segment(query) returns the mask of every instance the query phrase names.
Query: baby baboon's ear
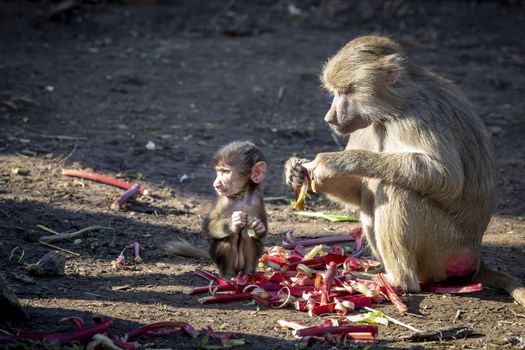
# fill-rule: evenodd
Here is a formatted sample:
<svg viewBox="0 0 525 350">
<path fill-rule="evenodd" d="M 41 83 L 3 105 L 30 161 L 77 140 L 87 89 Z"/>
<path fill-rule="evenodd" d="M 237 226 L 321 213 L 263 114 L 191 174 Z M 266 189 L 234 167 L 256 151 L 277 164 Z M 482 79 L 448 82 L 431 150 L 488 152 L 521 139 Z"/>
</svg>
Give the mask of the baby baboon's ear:
<svg viewBox="0 0 525 350">
<path fill-rule="evenodd" d="M 252 168 L 250 178 L 254 183 L 258 184 L 262 182 L 265 178 L 267 174 L 267 163 L 263 161 L 260 161 L 255 164 Z"/>
</svg>

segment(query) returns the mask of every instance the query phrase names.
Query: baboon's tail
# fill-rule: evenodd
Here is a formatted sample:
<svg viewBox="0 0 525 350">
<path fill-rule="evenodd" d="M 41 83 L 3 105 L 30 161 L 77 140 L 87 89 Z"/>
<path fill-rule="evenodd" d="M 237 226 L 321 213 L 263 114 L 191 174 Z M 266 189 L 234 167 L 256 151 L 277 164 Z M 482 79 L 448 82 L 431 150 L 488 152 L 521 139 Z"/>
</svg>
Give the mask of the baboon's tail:
<svg viewBox="0 0 525 350">
<path fill-rule="evenodd" d="M 495 288 L 504 290 L 510 294 L 520 305 L 525 306 L 525 287 L 519 280 L 512 276 L 506 273 L 493 270 L 487 266 L 483 263 L 482 263 L 479 271 L 473 279 L 487 286 Z"/>
<path fill-rule="evenodd" d="M 170 241 L 165 244 L 165 250 L 169 253 L 181 256 L 188 257 L 194 257 L 205 258 L 210 259 L 208 252 L 204 250 L 191 245 L 190 243 L 185 240 L 180 239 L 178 240 Z"/>
</svg>

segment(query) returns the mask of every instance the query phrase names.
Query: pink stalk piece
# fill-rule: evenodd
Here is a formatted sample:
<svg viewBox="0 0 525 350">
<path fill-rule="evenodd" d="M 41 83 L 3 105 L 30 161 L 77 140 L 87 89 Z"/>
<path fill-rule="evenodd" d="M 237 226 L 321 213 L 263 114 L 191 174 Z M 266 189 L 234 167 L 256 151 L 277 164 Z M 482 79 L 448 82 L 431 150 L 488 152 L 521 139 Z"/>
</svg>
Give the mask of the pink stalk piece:
<svg viewBox="0 0 525 350">
<path fill-rule="evenodd" d="M 469 293 L 481 291 L 483 288 L 482 283 L 470 284 L 462 286 L 453 286 L 434 284 L 420 283 L 422 290 L 425 291 L 435 293 L 458 294 L 465 293 Z"/>
<path fill-rule="evenodd" d="M 287 264 L 287 260 L 285 259 L 279 258 L 281 257 L 269 255 L 268 258 L 269 261 L 279 266 L 279 267 L 284 265 Z"/>
<path fill-rule="evenodd" d="M 21 330 L 18 334 L 17 336 L 34 338 L 35 339 L 42 339 L 46 336 L 50 334 L 49 333 L 41 332 L 33 332 Z"/>
<path fill-rule="evenodd" d="M 193 338 L 199 337 L 198 336 L 200 332 L 193 327 L 193 326 L 188 323 L 186 323 L 186 324 L 182 326 L 182 329 L 185 333 Z"/>
<path fill-rule="evenodd" d="M 216 284 L 223 285 L 228 285 L 229 283 L 225 280 L 217 276 L 210 272 L 200 268 L 196 268 L 194 271 L 195 274 L 204 279 L 215 282 Z"/>
<path fill-rule="evenodd" d="M 268 280 L 268 282 L 273 283 L 277 283 L 277 284 L 285 281 L 285 277 L 283 275 L 280 271 L 275 271 L 277 272 L 272 273 L 271 277 Z"/>
<path fill-rule="evenodd" d="M 336 303 L 330 303 L 326 304 L 320 305 L 310 308 L 309 313 L 310 316 L 318 316 L 335 312 L 335 309 Z"/>
<path fill-rule="evenodd" d="M 358 310 L 363 308 L 366 306 L 371 306 L 371 301 L 373 300 L 369 297 L 363 296 L 357 296 L 350 295 L 346 296 L 340 296 L 333 298 L 338 300 L 339 301 L 349 301 L 353 303 L 354 305 L 354 310 Z"/>
<path fill-rule="evenodd" d="M 353 339 L 366 340 L 373 340 L 375 339 L 375 335 L 373 333 L 369 332 L 351 332 L 346 334 L 348 335 L 347 336 Z"/>
<path fill-rule="evenodd" d="M 355 242 L 356 244 L 355 249 L 350 256 L 355 257 L 360 256 L 362 252 L 364 247 L 363 240 L 363 232 L 361 227 L 358 227 L 352 231 L 352 233 L 355 237 Z"/>
<path fill-rule="evenodd" d="M 44 340 L 51 342 L 55 342 L 59 344 L 65 344 L 69 343 L 73 341 L 81 341 L 91 339 L 95 334 L 100 333 L 109 333 L 109 326 L 113 320 L 111 319 L 106 319 L 101 322 L 93 326 L 89 327 L 85 327 L 81 329 L 70 332 L 62 333 L 55 333 L 47 335 Z"/>
<path fill-rule="evenodd" d="M 58 323 L 61 324 L 63 324 L 67 322 L 72 322 L 78 330 L 84 328 L 84 321 L 78 317 L 67 317 L 67 318 L 60 319 Z"/>
<path fill-rule="evenodd" d="M 272 307 L 272 304 L 268 300 L 264 298 L 259 295 L 255 294 L 251 294 L 253 295 L 251 296 L 254 301 L 260 305 L 262 305 L 266 307 Z"/>
<path fill-rule="evenodd" d="M 137 241 L 130 246 L 133 248 L 134 254 L 134 259 L 135 263 L 141 263 L 142 261 L 141 257 L 140 256 L 140 245 Z"/>
<path fill-rule="evenodd" d="M 218 292 L 225 292 L 230 291 L 232 292 L 237 291 L 237 287 L 233 285 L 213 285 L 212 284 L 211 289 L 215 290 Z M 200 287 L 196 287 L 184 292 L 186 294 L 192 295 L 208 293 L 210 290 L 210 286 L 204 286 Z"/>
<path fill-rule="evenodd" d="M 145 325 L 137 328 L 131 331 L 126 335 L 125 339 L 130 340 L 140 335 L 159 336 L 163 336 L 171 334 L 182 329 L 188 325 L 188 323 L 183 321 L 165 321 L 161 322 L 157 322 Z"/>
<path fill-rule="evenodd" d="M 331 291 L 335 276 L 337 267 L 337 265 L 334 261 L 330 261 L 330 262 L 327 267 L 327 268 L 323 282 L 323 290 L 329 295 Z"/>
<path fill-rule="evenodd" d="M 122 349 L 127 349 L 125 350 L 132 349 L 136 349 L 138 346 L 138 344 L 133 342 L 128 342 L 121 340 L 114 336 L 112 337 L 110 337 L 110 338 L 116 346 Z"/>
<path fill-rule="evenodd" d="M 388 299 L 393 303 L 401 314 L 405 314 L 408 312 L 408 308 L 406 304 L 404 304 L 404 303 L 397 294 L 387 281 L 385 277 L 382 273 L 378 273 L 378 277 L 381 283 L 386 290 Z"/>
<path fill-rule="evenodd" d="M 300 329 L 294 331 L 294 334 L 301 337 L 308 336 L 323 336 L 329 334 L 358 333 L 371 333 L 372 335 L 376 335 L 378 331 L 378 326 L 374 325 L 349 325 L 345 326 L 331 326 L 323 327 L 317 326 Z"/>
<path fill-rule="evenodd" d="M 139 184 L 134 184 L 134 185 L 122 194 L 111 204 L 110 209 L 116 211 L 120 210 L 120 209 L 124 204 L 126 202 L 138 194 L 139 194 L 141 188 Z"/>
<path fill-rule="evenodd" d="M 299 241 L 291 242 L 283 244 L 283 248 L 290 250 L 295 249 L 296 246 L 301 245 L 305 247 L 313 246 L 321 244 L 332 244 L 345 242 L 354 241 L 356 237 L 352 234 L 347 235 L 333 236 L 311 239 L 303 240 Z"/>
<path fill-rule="evenodd" d="M 244 339 L 235 339 L 235 334 L 233 333 L 227 332 L 223 333 L 219 333 L 215 331 L 209 326 L 205 329 L 203 329 L 206 334 L 207 335 L 211 338 L 219 340 L 224 348 L 229 348 L 233 346 L 242 345 L 244 345 Z"/>
<path fill-rule="evenodd" d="M 328 255 L 316 257 L 311 259 L 285 265 L 281 268 L 281 272 L 289 270 L 295 270 L 298 264 L 302 264 L 311 267 L 318 267 L 328 265 L 332 260 L 338 265 L 342 264 L 346 260 L 346 256 L 336 255 L 330 254 Z"/>
<path fill-rule="evenodd" d="M 92 172 L 74 170 L 70 169 L 64 169 L 62 172 L 63 175 L 73 177 L 77 177 L 94 181 L 103 183 L 121 188 L 127 190 L 131 188 L 133 184 L 115 179 L 104 175 Z M 138 191 L 142 195 L 148 195 L 148 191 L 142 188 Z"/>
<path fill-rule="evenodd" d="M 288 329 L 297 330 L 301 329 L 308 328 L 308 326 L 286 319 L 281 319 L 277 321 L 280 327 L 284 329 Z"/>
<path fill-rule="evenodd" d="M 205 297 L 199 299 L 199 302 L 203 304 L 211 304 L 229 302 L 245 300 L 251 298 L 252 298 L 252 294 L 248 293 L 239 293 L 237 294 L 221 294 L 213 296 L 209 296 Z"/>
</svg>

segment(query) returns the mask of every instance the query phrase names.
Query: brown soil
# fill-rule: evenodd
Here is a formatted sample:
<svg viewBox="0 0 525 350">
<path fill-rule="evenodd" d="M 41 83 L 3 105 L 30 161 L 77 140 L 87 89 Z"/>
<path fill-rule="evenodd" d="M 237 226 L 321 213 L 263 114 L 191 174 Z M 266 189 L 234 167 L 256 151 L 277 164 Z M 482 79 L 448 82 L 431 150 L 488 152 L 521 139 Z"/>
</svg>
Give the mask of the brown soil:
<svg viewBox="0 0 525 350">
<path fill-rule="evenodd" d="M 295 348 L 298 342 L 275 327 L 277 318 L 287 318 L 312 324 L 318 322 L 297 311 L 261 309 L 243 302 L 205 307 L 181 292 L 187 287 L 206 284 L 191 272 L 198 266 L 213 269 L 209 261 L 171 257 L 162 252 L 163 243 L 178 236 L 204 247 L 199 225 L 213 198 L 211 156 L 219 146 L 235 139 L 251 139 L 263 148 L 269 160 L 271 172 L 265 186 L 266 197 L 293 196 L 282 180 L 282 164 L 294 153 L 310 157 L 318 152 L 338 149 L 322 120 L 330 99 L 322 90 L 317 76 L 323 63 L 347 41 L 359 34 L 376 33 L 391 35 L 405 44 L 413 60 L 458 83 L 471 99 L 493 135 L 499 170 L 497 208 L 484 240 L 483 258 L 491 265 L 525 280 L 525 140 L 525 87 L 524 7 L 517 1 L 301 1 L 180 1 L 147 5 L 85 1 L 80 6 L 48 16 L 53 3 L 2 0 L 0 14 L 0 268 L 31 316 L 27 323 L 2 325 L 7 330 L 55 331 L 67 329 L 54 323 L 62 317 L 74 315 L 89 319 L 95 312 L 115 318 L 112 330 L 121 335 L 141 324 L 161 320 L 186 320 L 197 326 L 235 332 L 247 341 L 245 348 Z M 463 296 L 420 294 L 406 296 L 411 312 L 418 315 L 398 316 L 393 305 L 377 306 L 389 314 L 426 331 L 449 326 L 472 326 L 479 336 L 460 340 L 419 344 L 420 348 L 525 348 L 525 310 L 500 291 L 487 290 Z M 34 242 L 43 233 L 36 225 L 43 225 L 59 232 L 69 232 L 97 224 L 113 228 L 84 234 L 81 243 L 61 242 L 56 244 L 81 256 L 67 255 L 65 276 L 27 279 L 24 264 L 34 263 L 50 249 Z M 348 232 L 349 225 L 298 218 L 288 208 L 287 199 L 268 203 L 271 231 L 267 245 L 280 243 L 280 234 L 292 228 L 297 236 L 318 236 Z M 145 185 L 152 195 L 119 212 L 109 211 L 109 205 L 121 191 L 110 186 L 61 176 L 63 167 L 92 170 Z M 110 265 L 124 246 L 135 241 L 142 243 L 144 263 L 137 270 L 112 271 Z M 377 341 L 354 345 L 371 349 L 410 348 L 416 345 L 396 340 L 406 330 L 394 325 L 382 327 Z M 182 335 L 163 338 L 142 338 L 141 343 L 160 347 L 195 348 L 199 343 Z M 320 198 L 308 202 L 310 209 L 343 211 Z M 146 150 L 147 141 L 155 142 L 156 150 Z"/>
</svg>

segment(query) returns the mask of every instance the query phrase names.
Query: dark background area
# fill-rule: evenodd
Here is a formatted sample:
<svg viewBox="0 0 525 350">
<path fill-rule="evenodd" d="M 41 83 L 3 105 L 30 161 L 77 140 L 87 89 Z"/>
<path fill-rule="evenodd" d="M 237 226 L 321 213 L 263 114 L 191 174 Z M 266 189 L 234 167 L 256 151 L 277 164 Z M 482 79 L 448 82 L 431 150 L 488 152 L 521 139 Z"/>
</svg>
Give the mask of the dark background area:
<svg viewBox="0 0 525 350">
<path fill-rule="evenodd" d="M 76 314 L 85 318 L 96 312 L 115 318 L 114 331 L 122 335 L 136 325 L 165 319 L 189 321 L 196 326 L 236 332 L 246 339 L 246 347 L 295 348 L 295 340 L 276 328 L 279 317 L 315 324 L 307 315 L 291 310 L 258 310 L 245 302 L 207 307 L 180 292 L 186 287 L 205 284 L 191 273 L 196 266 L 214 269 L 207 261 L 166 256 L 162 250 L 163 243 L 178 236 L 204 247 L 199 226 L 213 198 L 211 156 L 221 145 L 236 139 L 249 139 L 260 145 L 269 161 L 270 173 L 264 186 L 265 196 L 293 198 L 293 193 L 284 185 L 282 171 L 284 160 L 293 155 L 312 157 L 318 152 L 339 149 L 322 119 L 331 101 L 318 78 L 323 63 L 350 39 L 363 34 L 387 34 L 403 44 L 412 60 L 457 83 L 474 104 L 493 137 L 499 174 L 497 208 L 484 240 L 483 257 L 490 265 L 511 273 L 525 282 L 525 116 L 525 44 L 525 7 L 521 1 L 261 1 L 0 1 L 0 269 L 27 309 L 31 321 L 21 325 L 4 325 L 4 329 L 56 330 L 55 320 Z M 429 348 L 480 348 L 486 345 L 524 348 L 525 311 L 500 292 L 487 290 L 463 296 L 406 295 L 411 311 L 421 316 L 399 316 L 403 321 L 428 330 L 453 325 L 472 327 L 483 336 L 450 342 L 423 344 Z M 66 276 L 27 279 L 25 264 L 34 263 L 49 249 L 34 242 L 43 232 L 35 225 L 43 225 L 59 232 L 69 232 L 96 224 L 111 227 L 86 234 L 79 246 L 67 241 L 57 245 L 82 255 L 67 255 Z M 351 226 L 301 218 L 289 210 L 288 199 L 268 203 L 271 233 L 266 245 L 279 244 L 281 234 L 291 228 L 296 235 L 306 237 L 347 232 Z M 108 208 L 121 191 L 109 186 L 61 176 L 62 168 L 86 169 L 144 184 L 153 194 L 117 213 Z M 111 271 L 110 263 L 124 247 L 137 240 L 142 244 L 144 263 L 136 270 Z M 413 345 L 396 340 L 405 330 L 394 325 L 382 328 L 373 348 L 409 348 Z M 158 346 L 189 349 L 198 345 L 181 336 L 154 339 Z M 347 212 L 320 197 L 307 202 L 309 209 Z M 22 260 L 9 258 L 15 247 L 24 252 Z M 386 304 L 378 306 L 396 318 L 395 308 Z M 149 141 L 155 145 L 154 151 L 145 148 Z"/>
</svg>

